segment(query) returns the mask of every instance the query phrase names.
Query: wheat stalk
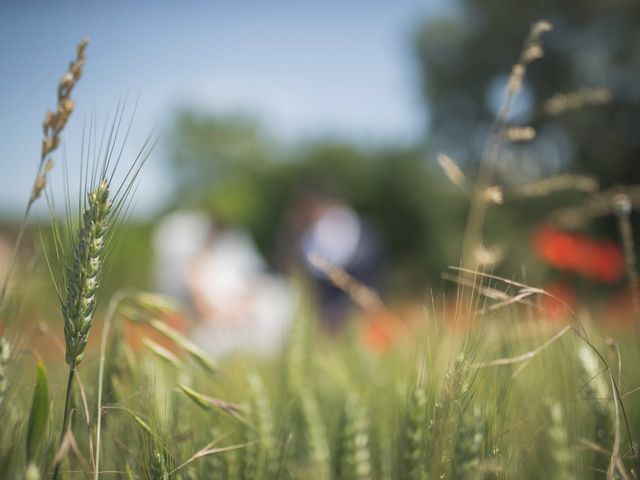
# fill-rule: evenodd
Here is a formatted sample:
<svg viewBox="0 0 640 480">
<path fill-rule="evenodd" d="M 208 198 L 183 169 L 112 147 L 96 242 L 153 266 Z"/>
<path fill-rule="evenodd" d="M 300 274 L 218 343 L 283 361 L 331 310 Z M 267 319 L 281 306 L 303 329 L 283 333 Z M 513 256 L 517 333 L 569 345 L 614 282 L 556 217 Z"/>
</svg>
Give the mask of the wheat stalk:
<svg viewBox="0 0 640 480">
<path fill-rule="evenodd" d="M 11 352 L 11 347 L 8 341 L 4 336 L 0 336 L 0 406 L 2 405 L 4 398 L 8 385 L 8 369 Z"/>
<path fill-rule="evenodd" d="M 609 452 L 608 448 L 614 444 L 614 424 L 615 422 L 613 408 L 610 402 L 613 397 L 609 386 L 604 375 L 607 369 L 603 369 L 596 355 L 585 345 L 580 345 L 578 352 L 578 357 L 580 365 L 586 381 L 584 385 L 585 397 L 589 400 L 588 407 L 594 418 L 594 440 L 596 445 L 607 453 Z M 598 455 L 595 467 L 605 472 L 608 465 L 604 457 Z"/>
<path fill-rule="evenodd" d="M 492 170 L 494 161 L 505 133 L 506 125 L 511 112 L 514 101 L 521 89 L 529 64 L 543 56 L 544 52 L 542 46 L 541 36 L 553 28 L 549 22 L 542 20 L 533 24 L 525 41 L 518 59 L 512 70 L 504 92 L 500 108 L 493 125 L 491 133 L 486 143 L 481 157 L 480 170 L 473 192 L 463 240 L 462 265 L 468 268 L 474 265 L 474 252 L 477 246 L 482 243 L 483 226 L 487 210 L 491 203 L 491 198 L 487 198 L 486 191 L 492 184 Z"/>
<path fill-rule="evenodd" d="M 338 288 L 347 294 L 353 302 L 365 311 L 379 311 L 387 309 L 378 294 L 372 289 L 360 282 L 346 271 L 315 252 L 311 252 L 307 258 L 311 265 L 321 271 Z"/>
<path fill-rule="evenodd" d="M 104 321 L 100 344 L 100 354 L 98 378 L 98 390 L 96 439 L 95 468 L 94 479 L 98 480 L 101 450 L 102 401 L 106 352 L 106 345 L 112 320 L 116 313 L 117 309 L 120 304 L 126 297 L 128 292 L 123 289 L 114 295 L 110 302 Z"/>
<path fill-rule="evenodd" d="M 35 201 L 39 198 L 47 183 L 47 174 L 53 167 L 53 162 L 49 156 L 59 145 L 62 132 L 68 121 L 74 108 L 74 103 L 70 96 L 73 89 L 82 75 L 85 58 L 85 50 L 88 44 L 88 38 L 85 37 L 76 47 L 76 59 L 70 63 L 68 71 L 64 74 L 58 85 L 58 98 L 56 112 L 48 111 L 43 124 L 43 138 L 40 159 L 36 175 L 13 248 L 9 263 L 0 287 L 0 308 L 5 299 L 10 279 L 14 269 L 20 247 L 26 228 L 30 212 Z M 0 403 L 2 403 L 7 385 L 7 372 L 10 354 L 10 345 L 4 337 L 4 332 L 0 331 Z M 0 330 L 4 325 L 4 318 L 0 315 Z"/>
<path fill-rule="evenodd" d="M 135 160 L 129 167 L 123 181 L 112 190 L 111 183 L 120 160 L 120 154 L 112 167 L 111 163 L 125 106 L 119 106 L 115 116 L 104 155 L 104 159 L 99 163 L 93 163 L 90 183 L 92 187 L 86 194 L 84 200 L 80 202 L 84 209 L 81 214 L 75 238 L 70 238 L 72 248 L 69 256 L 63 253 L 65 249 L 54 221 L 54 241 L 56 245 L 56 255 L 66 261 L 64 293 L 53 279 L 61 305 L 62 315 L 64 319 L 65 360 L 69 367 L 63 422 L 63 433 L 66 429 L 69 415 L 70 399 L 76 368 L 82 360 L 90 331 L 94 322 L 97 303 L 97 295 L 103 273 L 105 258 L 113 237 L 114 226 L 121 213 L 129 207 L 128 200 L 135 186 L 135 181 L 155 144 L 150 134 Z M 59 472 L 59 462 L 54 469 L 53 480 L 57 479 Z M 71 231 L 71 213 L 67 211 L 68 230 Z M 87 176 L 91 165 L 85 165 Z M 51 204 L 52 215 L 56 215 Z"/>
<path fill-rule="evenodd" d="M 82 359 L 90 330 L 93 324 L 96 305 L 96 295 L 102 274 L 103 258 L 106 244 L 105 239 L 111 222 L 112 203 L 109 197 L 109 182 L 104 179 L 87 196 L 87 207 L 82 216 L 82 223 L 78 230 L 73 262 L 67 271 L 66 299 L 62 307 L 62 312 L 64 319 L 64 335 L 66 348 L 65 361 L 70 366 L 67 386 L 62 428 L 63 435 L 66 430 L 69 417 L 70 401 L 76 367 Z M 59 476 L 59 462 L 54 469 L 54 480 Z"/>
<path fill-rule="evenodd" d="M 69 119 L 74 108 L 74 103 L 70 96 L 73 89 L 82 75 L 83 68 L 85 61 L 85 50 L 88 44 L 88 38 L 85 37 L 76 47 L 76 59 L 70 63 L 68 71 L 62 77 L 58 86 L 58 98 L 57 107 L 55 112 L 48 111 L 43 124 L 44 135 L 42 142 L 40 161 L 34 182 L 20 226 L 18 234 L 10 260 L 0 291 L 0 304 L 1 306 L 5 297 L 11 275 L 14 269 L 18 251 L 24 235 L 29 214 L 34 203 L 39 198 L 47 183 L 47 174 L 53 167 L 53 162 L 49 156 L 60 145 L 61 134 Z"/>
</svg>

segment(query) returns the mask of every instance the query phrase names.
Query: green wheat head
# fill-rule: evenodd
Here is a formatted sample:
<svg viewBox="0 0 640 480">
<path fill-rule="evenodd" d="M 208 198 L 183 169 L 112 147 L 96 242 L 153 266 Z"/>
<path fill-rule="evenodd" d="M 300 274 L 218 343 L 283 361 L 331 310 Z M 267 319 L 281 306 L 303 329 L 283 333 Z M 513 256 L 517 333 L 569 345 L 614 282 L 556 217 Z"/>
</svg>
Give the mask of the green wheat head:
<svg viewBox="0 0 640 480">
<path fill-rule="evenodd" d="M 427 443 L 429 415 L 428 416 L 429 404 L 428 393 L 426 388 L 424 375 L 421 371 L 416 382 L 409 393 L 404 414 L 404 418 L 399 447 L 400 449 L 398 461 L 399 473 L 402 477 L 411 480 L 423 480 L 427 478 Z"/>
<path fill-rule="evenodd" d="M 81 361 L 86 345 L 89 332 L 93 323 L 96 306 L 96 294 L 99 286 L 103 263 L 103 259 L 106 242 L 105 237 L 109 228 L 112 204 L 109 195 L 109 183 L 103 179 L 96 188 L 88 193 L 87 207 L 82 216 L 82 223 L 78 230 L 77 243 L 74 248 L 73 264 L 68 268 L 68 278 L 66 288 L 66 298 L 62 308 L 66 348 L 66 354 L 65 358 L 68 365 L 73 368 Z"/>
<path fill-rule="evenodd" d="M 354 392 L 349 392 L 345 402 L 340 433 L 337 443 L 338 447 L 335 470 L 337 478 L 359 480 L 364 480 L 372 478 L 372 472 L 369 427 L 369 421 L 365 406 L 358 395 Z"/>
</svg>

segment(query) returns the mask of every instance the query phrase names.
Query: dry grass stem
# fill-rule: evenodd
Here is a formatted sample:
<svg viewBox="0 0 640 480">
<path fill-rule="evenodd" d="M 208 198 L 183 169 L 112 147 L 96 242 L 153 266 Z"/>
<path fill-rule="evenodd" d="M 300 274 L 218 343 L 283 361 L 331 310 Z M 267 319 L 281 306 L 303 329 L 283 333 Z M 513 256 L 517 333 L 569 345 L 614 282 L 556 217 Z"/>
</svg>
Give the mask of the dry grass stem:
<svg viewBox="0 0 640 480">
<path fill-rule="evenodd" d="M 315 253 L 311 253 L 308 257 L 309 262 L 328 277 L 335 286 L 343 291 L 360 307 L 365 311 L 373 311 L 388 310 L 376 292 L 360 282 L 344 270 L 330 262 L 321 256 Z"/>
<path fill-rule="evenodd" d="M 47 175 L 54 165 L 49 155 L 59 146 L 61 138 L 60 136 L 74 109 L 74 103 L 70 96 L 73 89 L 81 77 L 85 60 L 85 52 L 89 39 L 85 37 L 76 47 L 76 59 L 70 63 L 68 71 L 63 75 L 58 86 L 58 102 L 55 112 L 48 111 L 43 124 L 44 136 L 42 142 L 40 161 L 34 182 L 15 243 L 12 255 L 0 289 L 0 307 L 3 303 L 11 275 L 14 268 L 18 253 L 24 234 L 29 214 L 34 202 L 39 198 L 47 183 Z"/>
<path fill-rule="evenodd" d="M 9 368 L 10 359 L 11 355 L 11 346 L 8 340 L 4 336 L 0 335 L 0 406 L 2 406 L 8 386 Z"/>
<path fill-rule="evenodd" d="M 94 462 L 95 468 L 94 479 L 98 480 L 100 464 L 101 448 L 102 405 L 103 400 L 104 374 L 106 355 L 106 346 L 112 321 L 121 302 L 126 298 L 127 294 L 126 290 L 120 290 L 112 297 L 105 315 L 103 328 L 100 343 L 100 354 L 98 376 L 98 390 L 97 401 L 96 424 L 95 458 Z"/>
<path fill-rule="evenodd" d="M 595 106 L 609 103 L 613 97 L 608 89 L 601 87 L 595 88 L 583 88 L 572 92 L 561 94 L 556 94 L 544 102 L 542 109 L 545 114 L 553 116 L 570 111 L 575 111 L 583 108 L 587 106 Z"/>
<path fill-rule="evenodd" d="M 613 208 L 618 221 L 618 224 L 622 241 L 625 260 L 625 265 L 630 288 L 632 306 L 635 319 L 635 326 L 636 330 L 640 329 L 640 286 L 636 264 L 636 257 L 634 245 L 633 233 L 630 220 L 632 209 L 632 205 L 631 200 L 628 195 L 622 194 L 617 194 L 613 199 Z"/>
<path fill-rule="evenodd" d="M 569 229 L 577 229 L 582 228 L 596 218 L 615 214 L 615 204 L 614 199 L 621 194 L 625 195 L 628 199 L 633 210 L 640 208 L 640 186 L 636 185 L 618 185 L 600 192 L 596 192 L 591 195 L 579 206 L 562 208 L 552 212 L 550 219 L 561 227 Z"/>
<path fill-rule="evenodd" d="M 493 179 L 493 164 L 497 156 L 511 112 L 515 98 L 520 91 L 529 64 L 543 55 L 541 36 L 552 28 L 550 23 L 544 20 L 534 23 L 525 41 L 517 62 L 513 67 L 503 95 L 503 99 L 482 154 L 480 162 L 480 171 L 472 194 L 470 207 L 463 239 L 462 266 L 468 268 L 476 268 L 474 252 L 478 245 L 482 245 L 484 222 L 487 210 L 491 203 L 495 203 L 491 197 L 487 197 L 486 191 L 492 187 Z"/>
<path fill-rule="evenodd" d="M 597 180 L 590 176 L 566 174 L 564 175 L 558 175 L 550 177 L 534 182 L 519 185 L 511 189 L 510 194 L 520 197 L 526 197 L 533 198 L 544 197 L 557 192 L 573 190 L 579 192 L 592 193 L 597 191 L 599 187 Z"/>
<path fill-rule="evenodd" d="M 570 324 L 564 327 L 537 348 L 516 356 L 497 359 L 485 362 L 476 363 L 471 366 L 474 368 L 483 368 L 508 365 L 529 361 L 547 348 L 559 339 L 570 330 L 574 327 Z"/>
</svg>

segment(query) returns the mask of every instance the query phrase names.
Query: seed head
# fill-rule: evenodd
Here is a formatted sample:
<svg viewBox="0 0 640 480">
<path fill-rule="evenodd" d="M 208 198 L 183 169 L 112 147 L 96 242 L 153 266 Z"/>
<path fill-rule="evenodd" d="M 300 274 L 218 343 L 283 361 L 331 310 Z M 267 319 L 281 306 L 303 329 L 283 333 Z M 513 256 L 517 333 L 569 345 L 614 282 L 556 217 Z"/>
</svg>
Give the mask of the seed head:
<svg viewBox="0 0 640 480">
<path fill-rule="evenodd" d="M 105 243 L 105 239 L 110 224 L 111 202 L 109 198 L 109 183 L 103 179 L 96 188 L 88 193 L 88 202 L 87 207 L 83 214 L 82 221 L 78 231 L 77 243 L 73 250 L 74 256 L 72 265 L 68 268 L 67 275 L 66 298 L 62 310 L 65 323 L 66 360 L 70 367 L 74 367 L 80 362 L 86 345 L 88 334 L 92 325 L 96 307 L 96 294 L 100 281 Z"/>
<path fill-rule="evenodd" d="M 622 193 L 615 196 L 613 200 L 614 206 L 614 212 L 620 217 L 628 217 L 631 213 L 632 207 L 631 200 L 628 195 Z"/>
</svg>

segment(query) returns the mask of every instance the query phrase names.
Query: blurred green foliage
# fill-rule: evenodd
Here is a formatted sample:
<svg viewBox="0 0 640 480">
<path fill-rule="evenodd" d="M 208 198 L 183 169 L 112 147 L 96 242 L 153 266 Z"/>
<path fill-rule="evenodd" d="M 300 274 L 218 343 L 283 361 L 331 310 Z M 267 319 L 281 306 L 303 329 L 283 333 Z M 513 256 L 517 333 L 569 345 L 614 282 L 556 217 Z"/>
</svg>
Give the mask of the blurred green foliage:
<svg viewBox="0 0 640 480">
<path fill-rule="evenodd" d="M 197 362 L 176 339 L 170 343 L 177 362 L 169 362 L 148 344 L 136 348 L 117 333 L 107 342 L 105 380 L 108 396 L 100 411 L 102 418 L 100 478 L 108 478 L 109 472 L 129 472 L 129 478 L 187 480 L 205 478 L 273 479 L 332 478 L 340 479 L 427 478 L 488 479 L 602 478 L 610 462 L 617 427 L 621 431 L 618 468 L 626 472 L 634 466 L 625 424 L 619 425 L 610 380 L 624 386 L 622 403 L 629 422 L 630 440 L 636 443 L 640 411 L 635 390 L 639 380 L 637 344 L 631 335 L 619 336 L 620 371 L 607 353 L 610 337 L 575 318 L 577 328 L 549 342 L 561 326 L 537 320 L 526 321 L 530 307 L 515 304 L 475 319 L 464 332 L 454 325 L 469 321 L 466 316 L 427 315 L 397 331 L 392 345 L 384 353 L 374 351 L 361 330 L 367 324 L 354 324 L 340 338 L 328 338 L 318 330 L 313 306 L 301 290 L 302 301 L 284 352 L 270 359 L 239 352 L 220 361 L 214 374 Z M 45 479 L 59 450 L 59 416 L 63 400 L 63 369 L 50 367 L 48 377 L 34 379 L 29 355 L 14 355 L 9 365 L 9 385 L 5 402 L 0 403 L 0 418 L 8 428 L 0 429 L 0 478 L 24 478 L 30 451 L 28 417 L 31 397 L 49 399 L 50 415 L 44 419 L 45 435 L 33 451 L 35 468 Z M 92 475 L 90 460 L 94 456 L 98 393 L 97 352 L 92 352 L 80 368 L 82 384 L 71 397 L 79 414 L 72 416 L 74 449 L 63 449 L 61 471 L 66 479 Z M 159 322 L 158 311 L 129 304 L 114 319 L 116 329 L 125 327 L 133 307 L 137 325 Z M 462 313 L 475 305 L 477 293 L 466 291 L 458 307 Z M 152 336 L 152 329 L 139 329 L 138 336 Z M 50 395 L 43 391 L 45 381 L 51 386 Z"/>
</svg>

